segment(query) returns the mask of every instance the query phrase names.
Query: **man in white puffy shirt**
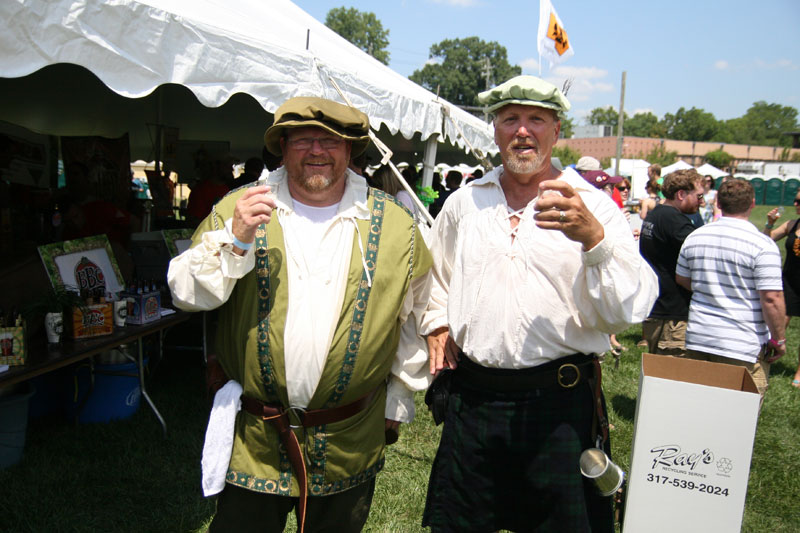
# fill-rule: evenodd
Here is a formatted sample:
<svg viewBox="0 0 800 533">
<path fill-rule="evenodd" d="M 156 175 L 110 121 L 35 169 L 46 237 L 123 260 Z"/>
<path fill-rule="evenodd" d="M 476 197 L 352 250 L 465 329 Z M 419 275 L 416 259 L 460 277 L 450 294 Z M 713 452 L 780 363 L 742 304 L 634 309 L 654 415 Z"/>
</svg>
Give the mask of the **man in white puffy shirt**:
<svg viewBox="0 0 800 533">
<path fill-rule="evenodd" d="M 609 452 L 605 406 L 598 384 L 600 367 L 596 354 L 609 350 L 609 336 L 645 319 L 657 295 L 657 279 L 651 268 L 643 261 L 623 214 L 607 195 L 589 184 L 571 168 L 560 171 L 551 164 L 551 151 L 558 138 L 561 118 L 570 105 L 558 87 L 533 76 L 518 76 L 478 96 L 494 116 L 495 137 L 503 165 L 450 195 L 430 232 L 434 279 L 422 332 L 428 335 L 431 374 L 449 373 L 450 389 L 440 445 L 433 465 L 423 521 L 433 531 L 613 531 L 612 502 L 580 475 L 579 460 L 582 450 L 598 446 Z"/>
<path fill-rule="evenodd" d="M 425 341 L 417 335 L 417 318 L 422 316 L 429 297 L 431 257 L 411 216 L 390 195 L 368 188 L 365 179 L 347 168 L 351 157 L 363 152 L 369 142 L 368 116 L 352 108 L 322 98 L 300 97 L 288 100 L 275 112 L 275 122 L 265 133 L 265 145 L 273 154 L 282 155 L 284 164 L 266 179 L 239 189 L 222 199 L 196 230 L 191 248 L 171 261 L 168 278 L 176 306 L 188 310 L 219 309 L 215 348 L 227 384 L 216 394 L 203 454 L 204 494 L 218 494 L 217 513 L 208 531 L 282 531 L 293 508 L 301 530 L 359 532 L 368 517 L 377 472 L 383 467 L 386 439 L 396 435 L 399 424 L 414 418 L 414 391 L 426 389 L 430 379 Z M 217 416 L 231 408 L 232 417 Z"/>
</svg>

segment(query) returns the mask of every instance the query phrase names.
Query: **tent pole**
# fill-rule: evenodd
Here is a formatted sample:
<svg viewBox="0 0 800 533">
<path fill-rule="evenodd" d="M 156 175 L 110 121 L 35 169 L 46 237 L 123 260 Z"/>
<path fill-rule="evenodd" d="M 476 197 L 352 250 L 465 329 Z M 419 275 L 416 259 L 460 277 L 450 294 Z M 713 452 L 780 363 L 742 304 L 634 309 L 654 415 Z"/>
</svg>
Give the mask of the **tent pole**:
<svg viewBox="0 0 800 533">
<path fill-rule="evenodd" d="M 432 134 L 426 142 L 423 165 L 422 187 L 431 187 L 433 178 L 435 164 L 438 145 L 438 134 Z"/>
</svg>

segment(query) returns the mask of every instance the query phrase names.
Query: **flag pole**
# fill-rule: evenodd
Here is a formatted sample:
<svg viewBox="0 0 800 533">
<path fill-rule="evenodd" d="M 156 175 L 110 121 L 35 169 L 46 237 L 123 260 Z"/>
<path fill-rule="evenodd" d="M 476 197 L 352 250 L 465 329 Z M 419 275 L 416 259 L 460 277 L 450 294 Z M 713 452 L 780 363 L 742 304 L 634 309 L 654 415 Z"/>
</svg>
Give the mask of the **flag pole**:
<svg viewBox="0 0 800 533">
<path fill-rule="evenodd" d="M 620 161 L 622 154 L 622 143 L 624 120 L 624 103 L 626 79 L 626 71 L 622 71 L 619 113 L 617 131 L 616 158 L 615 171 L 615 175 L 619 175 Z"/>
</svg>

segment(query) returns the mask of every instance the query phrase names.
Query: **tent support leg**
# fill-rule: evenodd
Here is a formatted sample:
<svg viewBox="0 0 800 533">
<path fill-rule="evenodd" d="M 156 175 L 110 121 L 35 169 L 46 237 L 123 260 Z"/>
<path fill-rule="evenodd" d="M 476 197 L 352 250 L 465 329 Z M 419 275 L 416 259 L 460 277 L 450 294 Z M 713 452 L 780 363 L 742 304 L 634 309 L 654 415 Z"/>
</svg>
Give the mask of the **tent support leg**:
<svg viewBox="0 0 800 533">
<path fill-rule="evenodd" d="M 422 187 L 431 187 L 433 178 L 435 164 L 438 145 L 438 134 L 432 134 L 426 142 L 423 165 Z"/>
</svg>

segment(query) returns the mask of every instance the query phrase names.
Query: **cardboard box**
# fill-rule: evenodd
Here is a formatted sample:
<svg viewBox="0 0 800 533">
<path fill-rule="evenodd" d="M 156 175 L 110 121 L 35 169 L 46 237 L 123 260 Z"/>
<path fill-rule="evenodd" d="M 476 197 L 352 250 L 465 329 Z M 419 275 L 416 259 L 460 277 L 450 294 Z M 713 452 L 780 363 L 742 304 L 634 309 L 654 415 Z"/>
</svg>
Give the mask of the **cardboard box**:
<svg viewBox="0 0 800 533">
<path fill-rule="evenodd" d="M 151 291 L 140 294 L 136 293 L 124 293 L 123 298 L 127 299 L 128 304 L 126 324 L 134 324 L 139 325 L 152 322 L 161 318 L 161 297 L 159 291 Z"/>
<path fill-rule="evenodd" d="M 26 354 L 27 350 L 25 322 L 23 320 L 20 326 L 0 327 L 0 365 L 7 365 L 12 366 L 25 364 Z"/>
<path fill-rule="evenodd" d="M 73 308 L 72 312 L 71 329 L 73 339 L 79 339 L 107 335 L 113 333 L 113 304 L 109 302 L 100 304 L 87 305 L 85 311 L 78 308 Z"/>
<path fill-rule="evenodd" d="M 744 367 L 649 354 L 643 354 L 636 411 L 631 463 L 624 520 L 624 533 L 639 532 L 739 532 L 741 527 L 760 398 L 751 376 Z"/>
</svg>

